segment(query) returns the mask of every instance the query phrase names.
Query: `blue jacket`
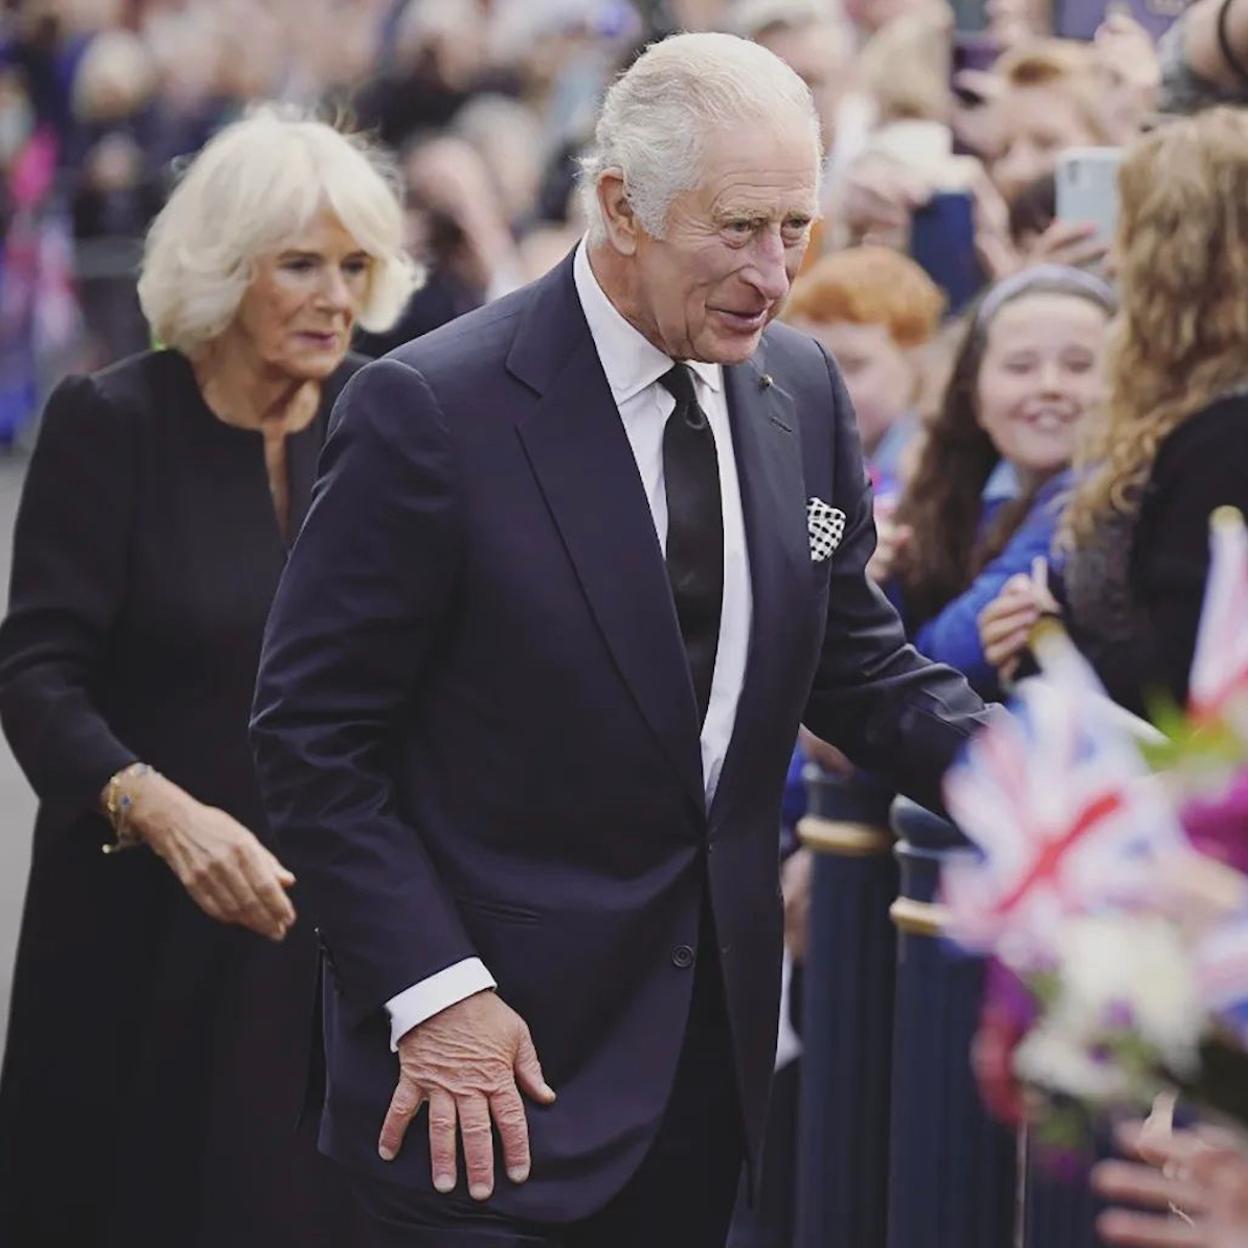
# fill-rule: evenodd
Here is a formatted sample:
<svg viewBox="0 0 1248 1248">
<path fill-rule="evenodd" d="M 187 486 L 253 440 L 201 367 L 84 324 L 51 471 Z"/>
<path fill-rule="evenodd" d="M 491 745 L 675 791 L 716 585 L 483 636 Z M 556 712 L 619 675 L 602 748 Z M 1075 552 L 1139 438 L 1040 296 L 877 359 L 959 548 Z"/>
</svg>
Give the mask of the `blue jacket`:
<svg viewBox="0 0 1248 1248">
<path fill-rule="evenodd" d="M 998 690 L 996 673 L 985 658 L 979 635 L 978 618 L 983 609 L 996 597 L 1009 579 L 1019 573 L 1029 573 L 1036 556 L 1050 558 L 1056 527 L 1072 479 L 1068 470 L 1052 478 L 1038 491 L 1028 515 L 1000 554 L 985 566 L 966 590 L 946 605 L 940 613 L 920 626 L 914 634 L 914 645 L 924 655 L 947 664 L 962 672 L 981 695 L 994 696 Z"/>
</svg>

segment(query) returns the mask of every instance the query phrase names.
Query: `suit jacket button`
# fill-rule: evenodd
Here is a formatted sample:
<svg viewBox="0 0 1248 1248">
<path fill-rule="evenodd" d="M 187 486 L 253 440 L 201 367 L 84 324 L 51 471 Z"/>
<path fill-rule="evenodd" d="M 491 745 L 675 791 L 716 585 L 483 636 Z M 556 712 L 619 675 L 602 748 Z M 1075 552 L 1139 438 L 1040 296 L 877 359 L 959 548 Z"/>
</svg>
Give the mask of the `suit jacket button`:
<svg viewBox="0 0 1248 1248">
<path fill-rule="evenodd" d="M 682 944 L 675 947 L 672 953 L 672 962 L 675 967 L 682 969 L 689 968 L 693 964 L 695 957 L 693 949 L 687 945 Z"/>
</svg>

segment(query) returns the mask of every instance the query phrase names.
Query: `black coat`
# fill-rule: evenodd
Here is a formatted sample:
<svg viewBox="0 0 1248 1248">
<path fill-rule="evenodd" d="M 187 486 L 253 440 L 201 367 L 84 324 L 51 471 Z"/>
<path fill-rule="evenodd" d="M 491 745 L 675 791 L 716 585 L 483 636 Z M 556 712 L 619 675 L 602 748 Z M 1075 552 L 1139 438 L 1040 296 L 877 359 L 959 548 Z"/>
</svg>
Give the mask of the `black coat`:
<svg viewBox="0 0 1248 1248">
<path fill-rule="evenodd" d="M 161 351 L 135 357 L 94 376 L 68 378 L 50 399 L 17 514 L 10 612 L 0 628 L 0 717 L 11 746 L 40 799 L 0 1096 L 0 1242 L 30 1248 L 161 1244 L 174 1248 L 343 1244 L 333 1174 L 295 1128 L 302 1102 L 315 972 L 314 935 L 302 919 L 281 946 L 204 917 L 163 862 L 144 848 L 106 857 L 100 847 L 111 835 L 95 804 L 110 774 L 136 758 L 147 761 L 202 802 L 222 808 L 262 837 L 267 836 L 245 735 L 263 624 L 287 554 L 270 498 L 260 433 L 227 426 L 206 408 L 185 357 Z M 330 403 L 355 363 L 336 373 L 315 422 L 286 442 L 293 529 L 307 505 Z"/>
<path fill-rule="evenodd" d="M 962 678 L 908 648 L 897 616 L 864 572 L 874 544 L 872 507 L 849 401 L 832 362 L 810 338 L 774 325 L 752 361 L 723 370 L 741 491 L 754 603 L 749 658 L 732 739 L 710 810 L 706 807 L 697 708 L 661 548 L 642 482 L 577 296 L 570 259 L 539 281 L 362 369 L 340 398 L 314 501 L 274 602 L 259 678 L 253 735 L 267 810 L 308 890 L 327 945 L 326 1041 L 330 1090 L 321 1138 L 334 1157 L 381 1180 L 430 1190 L 427 1131 L 413 1130 L 393 1165 L 377 1160 L 376 1134 L 397 1078 L 385 1004 L 394 994 L 458 961 L 478 954 L 530 1028 L 557 1103 L 529 1109 L 533 1174 L 522 1188 L 500 1183 L 491 1206 L 510 1217 L 569 1222 L 599 1209 L 636 1169 L 663 1115 L 689 1013 L 704 897 L 713 909 L 749 1150 L 757 1156 L 775 1050 L 782 942 L 776 847 L 781 795 L 799 720 L 925 802 L 938 802 L 939 778 L 983 710 Z M 844 535 L 833 557 L 813 562 L 806 503 L 813 496 L 844 512 Z"/>
<path fill-rule="evenodd" d="M 1088 545 L 1073 552 L 1065 573 L 1065 612 L 1073 638 L 1092 662 L 1114 700 L 1144 715 L 1153 696 L 1160 694 L 1184 704 L 1210 560 L 1209 518 L 1215 508 L 1230 504 L 1248 513 L 1248 394 L 1241 393 L 1218 400 L 1187 419 L 1163 440 L 1134 516 L 1109 520 Z"/>
</svg>

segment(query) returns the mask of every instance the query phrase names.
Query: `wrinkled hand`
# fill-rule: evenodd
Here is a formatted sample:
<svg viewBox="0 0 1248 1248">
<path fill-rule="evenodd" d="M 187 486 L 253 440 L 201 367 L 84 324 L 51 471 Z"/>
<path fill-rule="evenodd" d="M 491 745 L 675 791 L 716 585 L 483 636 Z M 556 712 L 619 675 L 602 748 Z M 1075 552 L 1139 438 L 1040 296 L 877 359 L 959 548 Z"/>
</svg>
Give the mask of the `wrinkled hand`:
<svg viewBox="0 0 1248 1248">
<path fill-rule="evenodd" d="M 913 537 L 913 530 L 910 526 L 897 524 L 891 520 L 883 517 L 877 517 L 877 546 L 866 566 L 866 574 L 878 584 L 884 584 L 892 576 L 897 558 Z"/>
<path fill-rule="evenodd" d="M 814 856 L 811 850 L 801 847 L 783 863 L 781 878 L 784 912 L 784 933 L 785 945 L 794 961 L 803 963 L 808 946 Z"/>
<path fill-rule="evenodd" d="M 497 1128 L 507 1177 L 514 1183 L 522 1183 L 529 1177 L 530 1161 L 527 1121 L 520 1091 L 545 1106 L 555 1101 L 555 1093 L 546 1082 L 526 1023 L 491 990 L 468 997 L 407 1032 L 399 1042 L 400 1076 L 378 1140 L 381 1158 L 393 1160 L 420 1105 L 428 1100 L 432 1177 L 435 1190 L 448 1194 L 457 1184 L 457 1129 L 463 1145 L 469 1193 L 474 1200 L 487 1200 L 494 1188 L 493 1124 Z"/>
<path fill-rule="evenodd" d="M 1097 1229 L 1105 1242 L 1132 1248 L 1244 1248 L 1248 1243 L 1248 1153 L 1241 1142 L 1224 1133 L 1204 1129 L 1145 1137 L 1142 1124 L 1129 1124 L 1118 1132 L 1121 1147 L 1128 1157 L 1141 1158 L 1146 1154 L 1153 1160 L 1106 1161 L 1093 1171 L 1093 1186 L 1107 1201 L 1128 1203 L 1154 1212 L 1111 1207 L 1098 1218 Z"/>
<path fill-rule="evenodd" d="M 241 926 L 274 941 L 282 940 L 296 919 L 295 910 L 285 891 L 295 884 L 295 878 L 255 835 L 222 810 L 201 804 L 162 776 L 148 775 L 134 795 L 130 823 L 145 843 L 164 860 L 199 907 L 213 920 Z"/>
</svg>

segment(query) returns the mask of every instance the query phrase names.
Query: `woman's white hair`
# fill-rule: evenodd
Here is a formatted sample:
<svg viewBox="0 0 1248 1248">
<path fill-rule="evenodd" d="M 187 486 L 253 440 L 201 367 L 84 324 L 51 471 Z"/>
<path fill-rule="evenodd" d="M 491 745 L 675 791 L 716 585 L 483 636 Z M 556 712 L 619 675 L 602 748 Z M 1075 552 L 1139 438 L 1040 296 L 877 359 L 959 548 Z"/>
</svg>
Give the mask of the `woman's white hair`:
<svg viewBox="0 0 1248 1248">
<path fill-rule="evenodd" d="M 703 149 L 709 135 L 746 123 L 762 121 L 778 128 L 791 124 L 794 116 L 811 127 L 812 160 L 819 161 L 819 121 L 808 86 L 780 58 L 759 45 L 726 33 L 679 34 L 649 47 L 608 90 L 596 127 L 593 151 L 581 161 L 581 191 L 591 242 L 601 242 L 606 231 L 596 189 L 603 174 L 614 170 L 622 176 L 628 199 L 642 227 L 654 238 L 664 238 L 670 204 L 680 192 L 696 187 L 702 174 Z"/>
<path fill-rule="evenodd" d="M 218 337 L 231 323 L 253 275 L 255 259 L 299 234 L 326 205 L 371 260 L 367 291 L 358 319 L 363 328 L 380 332 L 393 325 L 419 281 L 419 271 L 403 249 L 404 222 L 397 175 L 388 160 L 358 136 L 347 136 L 327 124 L 269 105 L 220 131 L 193 159 L 148 233 L 138 290 L 141 306 L 157 340 L 186 353 Z"/>
</svg>

